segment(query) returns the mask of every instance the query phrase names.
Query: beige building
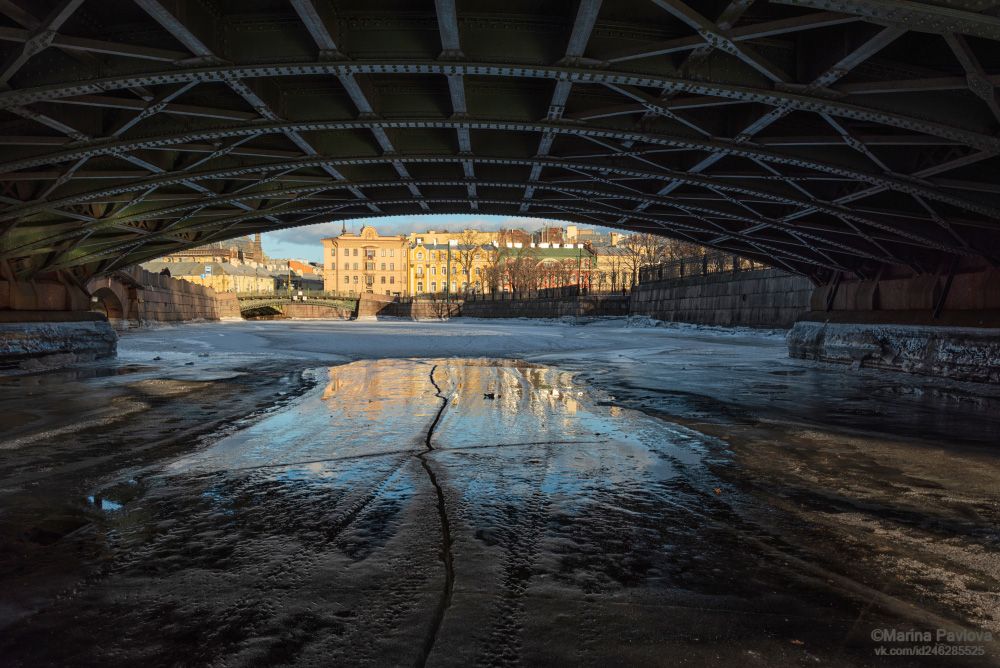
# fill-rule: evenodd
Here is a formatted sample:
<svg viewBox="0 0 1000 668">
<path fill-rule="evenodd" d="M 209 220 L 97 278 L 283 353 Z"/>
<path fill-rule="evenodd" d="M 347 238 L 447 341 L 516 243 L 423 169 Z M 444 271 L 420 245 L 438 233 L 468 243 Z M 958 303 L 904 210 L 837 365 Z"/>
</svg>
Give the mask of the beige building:
<svg viewBox="0 0 1000 668">
<path fill-rule="evenodd" d="M 400 296 L 408 294 L 407 286 L 408 260 L 407 251 L 410 244 L 405 236 L 380 236 L 374 227 L 364 226 L 358 235 L 342 232 L 338 237 L 322 239 L 324 250 L 324 291 L 359 295 L 366 293 Z"/>
<path fill-rule="evenodd" d="M 264 264 L 267 259 L 262 249 L 262 235 L 258 233 L 252 239 L 248 237 L 240 237 L 179 251 L 160 258 L 159 261 L 170 262 L 241 262 L 249 264 Z"/>
<path fill-rule="evenodd" d="M 451 242 L 464 245 L 481 245 L 496 242 L 500 233 L 496 231 L 483 231 L 472 229 L 466 229 L 459 232 L 440 231 L 430 230 L 423 232 L 410 233 L 407 238 L 411 246 L 419 245 L 428 246 L 447 245 Z"/>
<path fill-rule="evenodd" d="M 173 261 L 158 260 L 142 264 L 143 268 L 153 273 L 160 273 L 166 270 L 172 278 L 177 278 L 214 289 L 218 292 L 265 294 L 275 293 L 276 285 L 275 277 L 267 268 L 247 266 L 236 262 L 223 262 L 211 261 L 207 262 Z"/>
<path fill-rule="evenodd" d="M 632 288 L 636 264 L 634 256 L 626 248 L 615 246 L 605 246 L 603 247 L 593 247 L 589 250 L 595 255 L 596 264 L 593 276 L 593 289 L 600 291 L 609 291 L 616 292 Z"/>
</svg>

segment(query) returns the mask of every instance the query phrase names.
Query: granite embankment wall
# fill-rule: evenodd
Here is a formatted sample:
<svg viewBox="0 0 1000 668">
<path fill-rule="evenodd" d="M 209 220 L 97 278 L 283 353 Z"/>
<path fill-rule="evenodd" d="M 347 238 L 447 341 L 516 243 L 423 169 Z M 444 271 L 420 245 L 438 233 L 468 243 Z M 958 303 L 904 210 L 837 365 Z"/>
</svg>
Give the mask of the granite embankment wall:
<svg viewBox="0 0 1000 668">
<path fill-rule="evenodd" d="M 363 295 L 359 301 L 357 315 L 358 319 L 368 319 L 381 317 L 402 318 L 417 320 L 434 320 L 445 319 L 462 315 L 462 300 L 452 300 L 448 303 L 444 300 L 419 299 L 398 301 L 392 297 L 376 295 Z"/>
<path fill-rule="evenodd" d="M 349 320 L 353 318 L 354 314 L 351 310 L 342 308 L 309 304 L 293 303 L 281 305 L 282 314 L 279 318 L 298 319 L 319 319 L 342 320 Z"/>
<path fill-rule="evenodd" d="M 97 306 L 106 313 L 111 323 L 119 330 L 153 324 L 205 320 L 240 319 L 239 302 L 234 294 L 217 292 L 210 288 L 167 276 L 152 273 L 136 267 L 89 280 L 87 290 L 98 299 Z"/>
<path fill-rule="evenodd" d="M 487 318 L 538 318 L 627 316 L 629 312 L 629 302 L 628 297 L 617 295 L 586 295 L 588 296 L 521 299 L 491 299 L 467 301 L 462 306 L 461 315 L 466 317 Z"/>
<path fill-rule="evenodd" d="M 89 311 L 90 297 L 80 284 L 68 273 L 52 272 L 28 281 L 15 281 L 12 276 L 0 277 L 0 372 L 29 370 L 113 356 L 116 352 L 117 335 L 102 314 Z"/>
<path fill-rule="evenodd" d="M 1000 268 L 973 265 L 958 268 L 954 273 L 945 271 L 915 275 L 881 276 L 877 279 L 833 282 L 817 288 L 812 299 L 812 310 L 801 318 L 788 334 L 789 356 L 796 358 L 845 363 L 861 367 L 917 373 L 967 381 L 1000 383 Z"/>
<path fill-rule="evenodd" d="M 814 286 L 810 280 L 804 277 L 773 269 L 766 269 L 733 273 L 729 272 L 662 280 L 639 284 L 633 289 L 630 311 L 631 315 L 642 315 L 665 321 L 727 326 L 745 326 L 763 328 L 790 328 L 799 317 L 809 311 Z"/>
<path fill-rule="evenodd" d="M 82 286 L 70 273 L 53 272 L 28 281 L 15 281 L 10 277 L 0 278 L 0 370 L 22 370 L 58 366 L 116 355 L 117 337 L 115 331 L 161 323 L 240 318 L 239 304 L 235 295 L 216 292 L 210 288 L 135 268 L 92 279 Z"/>
</svg>

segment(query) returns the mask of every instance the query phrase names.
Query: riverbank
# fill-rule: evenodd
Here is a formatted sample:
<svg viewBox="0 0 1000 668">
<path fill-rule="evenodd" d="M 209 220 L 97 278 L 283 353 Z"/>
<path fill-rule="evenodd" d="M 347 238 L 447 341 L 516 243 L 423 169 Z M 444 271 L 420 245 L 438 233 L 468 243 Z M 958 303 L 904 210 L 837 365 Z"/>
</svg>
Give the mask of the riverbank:
<svg viewBox="0 0 1000 668">
<path fill-rule="evenodd" d="M 430 665 L 472 661 L 704 663 L 860 662 L 875 657 L 870 632 L 880 627 L 959 628 L 1000 633 L 994 593 L 1000 587 L 998 417 L 994 388 L 787 359 L 781 335 L 692 327 L 626 328 L 621 320 L 586 323 L 453 320 L 449 322 L 271 322 L 204 324 L 129 333 L 122 338 L 119 359 L 66 371 L 2 379 L 0 393 L 5 407 L 0 484 L 3 597 L 0 652 L 25 667 L 81 656 L 84 662 L 209 662 L 223 656 L 306 665 L 321 656 L 373 663 L 427 658 Z M 54 633 L 65 639 L 55 647 L 42 641 Z"/>
</svg>

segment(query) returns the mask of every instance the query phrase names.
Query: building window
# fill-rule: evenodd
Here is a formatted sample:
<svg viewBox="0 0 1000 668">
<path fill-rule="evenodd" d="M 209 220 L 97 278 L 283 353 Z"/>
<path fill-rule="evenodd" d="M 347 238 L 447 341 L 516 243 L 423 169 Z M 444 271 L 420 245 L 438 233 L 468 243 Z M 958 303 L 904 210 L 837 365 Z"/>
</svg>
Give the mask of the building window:
<svg viewBox="0 0 1000 668">
<path fill-rule="evenodd" d="M 359 269 L 359 265 L 356 261 L 354 264 L 353 262 L 353 268 L 355 271 Z"/>
<path fill-rule="evenodd" d="M 389 282 L 390 284 L 394 284 L 394 276 L 390 276 L 389 278 Z"/>
<path fill-rule="evenodd" d="M 354 249 L 353 250 L 353 256 L 356 257 L 358 256 L 358 249 L 356 248 Z"/>
<path fill-rule="evenodd" d="M 418 282 L 417 285 L 417 292 L 423 292 L 423 284 L 422 282 Z"/>
<path fill-rule="evenodd" d="M 432 292 L 436 292 L 437 290 L 437 283 L 435 282 L 431 282 L 431 290 Z"/>
<path fill-rule="evenodd" d="M 359 279 L 357 275 L 356 275 L 354 276 L 353 277 L 353 283 L 357 284 L 359 281 Z"/>
<path fill-rule="evenodd" d="M 365 257 L 370 258 L 372 259 L 376 257 L 376 254 L 375 249 L 365 249 Z"/>
<path fill-rule="evenodd" d="M 422 252 L 418 252 L 417 255 L 417 260 L 423 260 L 423 254 Z"/>
<path fill-rule="evenodd" d="M 382 262 L 384 263 L 381 263 L 380 268 L 381 271 L 385 271 L 386 269 L 386 263 Z"/>
<path fill-rule="evenodd" d="M 390 271 L 394 271 L 394 263 L 389 263 L 389 267 Z"/>
<path fill-rule="evenodd" d="M 386 282 L 386 278 L 385 276 L 381 276 L 380 282 L 381 284 L 385 284 Z"/>
<path fill-rule="evenodd" d="M 336 264 L 335 262 L 331 262 L 330 270 L 336 270 Z"/>
<path fill-rule="evenodd" d="M 389 257 L 394 257 L 394 249 L 389 249 Z"/>
<path fill-rule="evenodd" d="M 366 271 L 374 271 L 375 269 L 375 262 L 367 262 L 366 261 L 365 266 Z"/>
<path fill-rule="evenodd" d="M 431 266 L 430 269 L 430 274 L 432 275 L 436 275 L 436 268 L 435 266 Z"/>
<path fill-rule="evenodd" d="M 385 249 L 381 249 L 380 255 L 381 257 L 385 257 L 386 255 L 386 251 Z"/>
<path fill-rule="evenodd" d="M 344 276 L 344 282 L 345 284 L 350 283 L 350 279 L 348 276 Z"/>
<path fill-rule="evenodd" d="M 350 256 L 350 249 L 346 248 L 344 250 L 344 255 L 346 256 Z"/>
<path fill-rule="evenodd" d="M 369 275 L 365 277 L 365 282 L 367 286 L 370 286 L 374 284 L 374 276 Z"/>
</svg>

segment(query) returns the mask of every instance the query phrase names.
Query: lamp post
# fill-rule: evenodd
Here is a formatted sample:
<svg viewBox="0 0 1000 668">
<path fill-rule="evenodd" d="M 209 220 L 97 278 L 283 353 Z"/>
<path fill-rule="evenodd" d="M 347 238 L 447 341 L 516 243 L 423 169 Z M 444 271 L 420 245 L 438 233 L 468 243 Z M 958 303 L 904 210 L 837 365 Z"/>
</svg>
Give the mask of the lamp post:
<svg viewBox="0 0 1000 668">
<path fill-rule="evenodd" d="M 582 268 L 582 249 L 579 244 L 577 244 L 578 256 L 578 266 L 577 277 L 578 297 L 581 293 L 582 287 L 582 278 L 581 274 Z"/>
</svg>

